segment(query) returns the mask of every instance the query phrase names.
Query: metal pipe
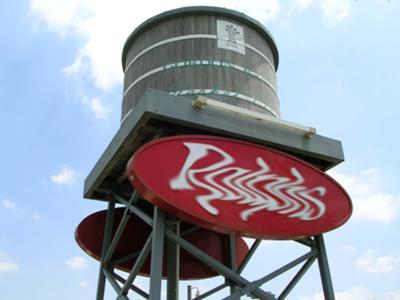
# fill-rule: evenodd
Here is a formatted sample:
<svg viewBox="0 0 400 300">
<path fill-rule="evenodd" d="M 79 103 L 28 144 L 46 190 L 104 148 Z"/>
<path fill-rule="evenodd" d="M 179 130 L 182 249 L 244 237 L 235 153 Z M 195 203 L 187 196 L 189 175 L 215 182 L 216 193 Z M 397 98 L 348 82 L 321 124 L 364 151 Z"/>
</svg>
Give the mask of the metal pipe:
<svg viewBox="0 0 400 300">
<path fill-rule="evenodd" d="M 141 250 L 138 250 L 128 255 L 124 256 L 112 261 L 111 262 L 112 265 L 119 265 L 125 262 L 135 258 L 141 253 Z"/>
<path fill-rule="evenodd" d="M 240 274 L 244 269 L 250 260 L 253 255 L 260 244 L 262 240 L 258 239 L 256 240 L 255 240 L 246 256 L 239 267 L 237 272 Z"/>
<path fill-rule="evenodd" d="M 168 264 L 167 277 L 167 300 L 179 300 L 179 280 L 180 276 L 179 272 L 180 266 L 180 252 L 179 245 L 169 240 L 167 242 L 167 255 L 168 259 L 167 260 Z M 172 230 L 178 235 L 180 235 L 180 222 L 173 222 L 173 225 L 167 226 Z"/>
<path fill-rule="evenodd" d="M 166 230 L 166 234 L 169 239 L 171 239 L 177 243 L 184 249 L 189 252 L 194 256 L 207 265 L 212 268 L 218 273 L 231 280 L 237 283 L 238 285 L 243 286 L 250 284 L 250 282 L 238 274 L 216 260 L 212 257 L 207 254 L 182 238 L 178 236 L 170 230 Z M 263 291 L 258 288 L 251 292 L 251 293 L 260 298 L 269 300 L 267 299 L 275 300 L 275 298 L 271 296 L 271 294 Z"/>
<path fill-rule="evenodd" d="M 227 287 L 229 285 L 226 283 L 224 283 L 220 285 L 200 295 L 195 297 L 193 300 L 200 300 L 205 298 L 223 289 Z"/>
<path fill-rule="evenodd" d="M 152 234 L 150 234 L 141 252 L 132 269 L 127 278 L 125 283 L 120 292 L 119 295 L 127 295 L 128 292 L 130 287 L 137 275 L 141 269 L 151 250 Z"/>
<path fill-rule="evenodd" d="M 265 276 L 258 280 L 252 282 L 248 284 L 234 293 L 223 299 L 226 300 L 231 300 L 236 299 L 235 297 L 243 295 L 250 293 L 255 289 L 260 287 L 260 286 L 292 268 L 304 261 L 308 259 L 317 255 L 318 255 L 318 250 L 314 249 L 289 263 Z M 275 297 L 271 298 L 275 300 Z"/>
<path fill-rule="evenodd" d="M 146 299 L 149 299 L 149 294 L 148 294 L 139 288 L 132 284 L 130 285 L 130 289 L 137 293 L 139 295 Z M 123 284 L 125 284 L 126 280 L 116 273 L 114 271 L 112 274 L 116 280 L 122 283 Z"/>
<path fill-rule="evenodd" d="M 318 258 L 318 262 L 322 284 L 324 296 L 326 300 L 335 300 L 335 297 L 329 267 L 325 245 L 324 240 L 322 235 L 314 236 L 317 243 L 317 247 L 319 252 Z"/>
<path fill-rule="evenodd" d="M 278 300 L 282 300 L 286 298 L 287 296 L 293 289 L 300 280 L 308 270 L 317 258 L 318 257 L 314 256 L 305 262 L 305 263 L 301 268 L 296 274 L 279 296 L 278 299 Z"/>
<path fill-rule="evenodd" d="M 111 274 L 107 269 L 103 269 L 103 272 L 105 276 L 110 283 L 113 288 L 117 294 L 118 292 L 119 294 L 120 288 L 120 287 L 116 280 L 115 280 Z"/>
<path fill-rule="evenodd" d="M 127 224 L 131 216 L 130 211 L 128 208 L 126 208 L 123 215 L 119 225 L 109 246 L 107 251 L 103 262 L 103 266 L 106 267 L 109 263 L 114 252 L 117 246 Z M 130 205 L 134 200 L 138 198 L 138 193 L 134 192 L 128 203 Z"/>
<path fill-rule="evenodd" d="M 230 234 L 228 237 L 229 253 L 229 264 L 231 269 L 235 272 L 237 272 L 236 253 L 236 239 L 234 234 Z M 230 289 L 232 295 L 237 289 L 237 285 L 234 282 L 230 281 Z M 236 297 L 235 300 L 237 300 L 240 298 Z"/>
<path fill-rule="evenodd" d="M 146 223 L 151 226 L 153 226 L 153 219 L 148 215 L 147 214 L 137 207 L 133 205 L 129 205 L 128 202 L 122 199 L 123 203 L 136 215 L 140 218 Z"/>
<path fill-rule="evenodd" d="M 160 300 L 161 294 L 162 266 L 163 264 L 164 235 L 165 233 L 165 214 L 161 210 L 154 206 L 154 220 L 153 233 L 151 259 L 150 282 L 150 300 Z"/>
<path fill-rule="evenodd" d="M 102 261 L 106 252 L 111 239 L 113 223 L 115 205 L 115 201 L 113 197 L 108 201 L 108 206 L 104 231 L 101 258 L 99 270 L 98 282 L 96 296 L 96 300 L 104 300 L 105 282 L 105 276 L 103 272 L 103 266 Z"/>
</svg>

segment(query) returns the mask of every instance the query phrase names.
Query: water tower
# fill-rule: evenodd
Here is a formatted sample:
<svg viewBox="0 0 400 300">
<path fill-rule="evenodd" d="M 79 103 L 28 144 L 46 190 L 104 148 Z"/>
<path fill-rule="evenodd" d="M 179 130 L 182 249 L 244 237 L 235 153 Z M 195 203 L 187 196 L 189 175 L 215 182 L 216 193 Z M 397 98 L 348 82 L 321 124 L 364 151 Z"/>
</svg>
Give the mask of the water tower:
<svg viewBox="0 0 400 300">
<path fill-rule="evenodd" d="M 107 210 L 94 213 L 83 220 L 76 229 L 76 240 L 84 251 L 101 262 L 96 299 L 103 299 L 106 281 L 115 289 L 117 299 L 128 299 L 129 291 L 146 299 L 161 299 L 161 284 L 163 277 L 167 282 L 167 299 L 178 299 L 178 287 L 181 280 L 224 276 L 225 283 L 199 295 L 194 299 L 206 298 L 227 287 L 230 291 L 225 299 L 238 299 L 245 294 L 258 299 L 285 299 L 314 262 L 318 262 L 325 299 L 335 299 L 322 234 L 343 225 L 351 215 L 352 206 L 348 194 L 324 172 L 345 160 L 340 141 L 316 134 L 316 129 L 280 119 L 280 106 L 276 86 L 276 71 L 278 67 L 278 50 L 272 37 L 262 24 L 239 12 L 217 7 L 188 7 L 165 12 L 146 21 L 133 31 L 125 43 L 122 60 L 125 75 L 120 128 L 85 180 L 84 197 L 109 203 Z M 264 239 L 296 241 L 309 250 L 296 259 L 254 281 L 240 275 Z M 302 266 L 282 291 L 264 291 L 262 285 L 296 266 Z M 149 276 L 150 288 L 146 291 L 134 284 L 137 275 Z M 242 237 L 254 238 L 254 242 L 249 248 Z M 116 273 L 115 269 L 127 271 L 125 278 Z"/>
</svg>

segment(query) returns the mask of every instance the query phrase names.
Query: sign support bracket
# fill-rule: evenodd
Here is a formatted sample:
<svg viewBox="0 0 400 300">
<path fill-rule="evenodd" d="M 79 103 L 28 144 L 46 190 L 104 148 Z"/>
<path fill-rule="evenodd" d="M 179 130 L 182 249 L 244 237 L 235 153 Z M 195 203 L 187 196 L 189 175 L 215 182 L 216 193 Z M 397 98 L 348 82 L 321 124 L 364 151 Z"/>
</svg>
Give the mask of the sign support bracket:
<svg viewBox="0 0 400 300">
<path fill-rule="evenodd" d="M 161 300 L 163 258 L 164 248 L 170 263 L 167 270 L 167 299 L 179 300 L 179 253 L 181 248 L 187 251 L 225 278 L 225 282 L 192 299 L 199 300 L 211 296 L 225 288 L 230 287 L 230 295 L 223 299 L 239 300 L 242 295 L 252 295 L 255 299 L 282 300 L 286 298 L 316 260 L 318 260 L 319 269 L 325 300 L 335 300 L 323 235 L 320 235 L 295 241 L 310 248 L 309 252 L 257 280 L 249 281 L 240 275 L 263 240 L 255 240 L 247 255 L 240 266 L 236 266 L 234 235 L 227 235 L 228 248 L 230 252 L 228 265 L 224 265 L 184 239 L 185 234 L 196 229 L 196 226 L 180 233 L 180 220 L 168 218 L 163 211 L 154 206 L 153 218 L 144 212 L 135 204 L 139 196 L 134 192 L 129 200 L 117 194 L 112 194 L 108 204 L 104 238 L 96 300 L 104 300 L 105 281 L 108 281 L 117 294 L 116 300 L 130 300 L 128 292 L 132 291 L 143 298 L 153 300 Z M 130 213 L 134 213 L 154 228 L 142 250 L 116 260 L 111 259 L 119 238 L 122 232 L 118 232 L 118 228 L 122 228 L 126 222 L 123 217 L 119 225 L 114 224 L 114 212 L 116 203 L 124 204 Z M 262 285 L 288 271 L 301 263 L 304 263 L 278 297 L 261 289 Z M 148 255 L 151 255 L 151 267 L 149 293 L 137 287 L 133 283 Z M 116 263 L 130 259 L 138 257 L 131 271 L 126 279 L 117 274 L 113 270 Z M 114 234 L 112 228 L 117 228 Z"/>
</svg>

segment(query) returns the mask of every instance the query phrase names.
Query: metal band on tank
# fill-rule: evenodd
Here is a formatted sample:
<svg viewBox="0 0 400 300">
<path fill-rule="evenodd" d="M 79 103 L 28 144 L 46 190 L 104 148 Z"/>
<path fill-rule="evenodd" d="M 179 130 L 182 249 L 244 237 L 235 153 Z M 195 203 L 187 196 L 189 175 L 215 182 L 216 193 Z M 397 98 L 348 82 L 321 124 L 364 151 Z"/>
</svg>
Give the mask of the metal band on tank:
<svg viewBox="0 0 400 300">
<path fill-rule="evenodd" d="M 193 60 L 181 61 L 176 63 L 172 63 L 162 66 L 156 68 L 140 76 L 127 87 L 123 95 L 124 98 L 128 92 L 138 83 L 148 77 L 156 73 L 171 69 L 184 67 L 203 66 L 210 66 L 231 68 L 238 71 L 246 74 L 260 81 L 268 86 L 272 91 L 276 97 L 278 97 L 276 89 L 273 86 L 269 81 L 259 74 L 249 69 L 242 66 L 227 62 L 210 59 L 206 60 Z"/>
<path fill-rule="evenodd" d="M 264 103 L 258 100 L 253 98 L 236 92 L 223 90 L 219 89 L 186 89 L 184 90 L 180 90 L 169 92 L 169 94 L 177 96 L 194 95 L 204 95 L 215 94 L 215 95 L 231 97 L 240 99 L 251 103 L 264 109 L 268 111 L 275 117 L 279 119 L 280 118 L 278 114 L 271 108 Z"/>
<path fill-rule="evenodd" d="M 151 50 L 157 47 L 164 45 L 168 43 L 179 41 L 191 39 L 214 39 L 214 40 L 218 39 L 217 35 L 207 34 L 191 34 L 189 35 L 184 35 L 166 39 L 158 42 L 146 48 L 136 55 L 129 63 L 125 69 L 125 73 L 126 73 L 135 61 L 141 56 Z M 241 45 L 243 45 L 256 53 L 262 57 L 272 69 L 275 73 L 275 68 L 274 66 L 268 58 L 268 57 L 264 55 L 261 51 L 251 45 L 245 43 Z M 238 44 L 240 44 L 239 41 Z"/>
</svg>

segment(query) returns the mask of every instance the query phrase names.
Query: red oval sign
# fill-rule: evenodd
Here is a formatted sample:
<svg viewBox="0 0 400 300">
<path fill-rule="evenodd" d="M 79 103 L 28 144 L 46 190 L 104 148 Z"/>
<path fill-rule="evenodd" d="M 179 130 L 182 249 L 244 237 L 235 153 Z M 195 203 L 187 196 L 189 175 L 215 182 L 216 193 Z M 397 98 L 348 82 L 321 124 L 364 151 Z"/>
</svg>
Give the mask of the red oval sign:
<svg viewBox="0 0 400 300">
<path fill-rule="evenodd" d="M 174 136 L 153 141 L 141 147 L 127 164 L 128 177 L 133 186 L 144 198 L 165 211 L 191 223 L 225 233 L 238 233 L 245 236 L 272 239 L 292 239 L 319 234 L 337 228 L 347 221 L 352 211 L 352 205 L 349 196 L 341 186 L 329 176 L 305 162 L 281 152 L 257 145 L 231 139 L 208 136 Z"/>
<path fill-rule="evenodd" d="M 107 211 L 102 210 L 88 216 L 79 224 L 75 232 L 75 237 L 78 244 L 85 252 L 97 260 L 100 260 L 103 242 Z M 118 244 L 115 249 L 112 261 L 125 257 L 142 249 L 151 232 L 152 228 L 138 217 L 133 214 L 126 225 Z M 226 264 L 229 260 L 228 254 L 226 250 L 227 246 L 227 236 L 216 232 L 204 229 L 199 229 L 185 235 L 184 238 L 189 242 L 197 247 L 220 262 Z M 219 275 L 215 271 L 197 259 L 185 250 L 180 249 L 180 279 L 184 280 L 203 279 Z M 243 261 L 249 250 L 243 238 L 236 236 L 236 262 L 239 266 Z M 130 272 L 138 257 L 130 257 L 132 258 L 113 266 L 124 271 Z M 114 210 L 113 234 L 116 231 L 124 212 L 124 208 L 120 207 Z M 139 273 L 144 276 L 150 276 L 150 257 L 148 257 L 145 262 Z M 167 277 L 168 254 L 164 253 L 163 258 L 163 278 Z M 181 223 L 181 228 L 182 232 L 193 226 L 186 223 Z M 150 213 L 148 209 L 144 208 L 144 210 Z"/>
</svg>

